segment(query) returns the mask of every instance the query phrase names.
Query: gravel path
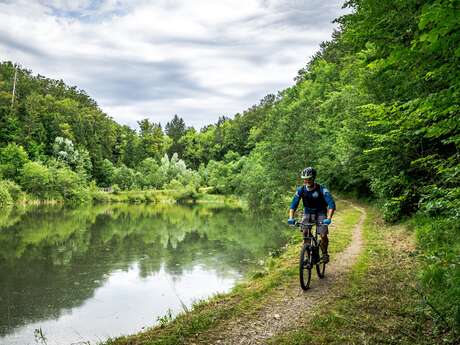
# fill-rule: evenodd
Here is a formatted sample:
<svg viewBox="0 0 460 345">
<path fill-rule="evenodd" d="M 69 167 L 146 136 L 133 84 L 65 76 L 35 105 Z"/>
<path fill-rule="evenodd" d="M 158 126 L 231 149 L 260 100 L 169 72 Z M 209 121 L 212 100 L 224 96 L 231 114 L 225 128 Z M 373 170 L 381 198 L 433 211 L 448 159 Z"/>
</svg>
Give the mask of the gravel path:
<svg viewBox="0 0 460 345">
<path fill-rule="evenodd" d="M 362 248 L 362 228 L 366 215 L 364 209 L 351 205 L 361 212 L 361 216 L 354 230 L 351 244 L 341 253 L 336 255 L 327 267 L 325 279 L 317 279 L 316 272 L 312 272 L 312 283 L 310 289 L 305 292 L 301 290 L 297 279 L 288 286 L 277 290 L 270 302 L 249 319 L 236 319 L 228 321 L 224 326 L 216 328 L 202 340 L 198 338 L 189 344 L 195 345 L 200 344 L 245 344 L 263 344 L 265 340 L 288 330 L 297 328 L 309 318 L 311 308 L 318 305 L 334 285 L 340 284 L 342 274 L 348 271 L 356 260 Z"/>
</svg>

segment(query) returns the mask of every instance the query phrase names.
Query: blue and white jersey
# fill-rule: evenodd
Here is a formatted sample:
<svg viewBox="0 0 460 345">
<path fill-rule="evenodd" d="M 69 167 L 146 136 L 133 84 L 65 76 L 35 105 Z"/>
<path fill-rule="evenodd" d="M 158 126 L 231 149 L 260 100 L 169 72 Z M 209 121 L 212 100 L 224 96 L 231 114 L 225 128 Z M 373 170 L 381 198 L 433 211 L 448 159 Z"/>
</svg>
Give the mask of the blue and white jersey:
<svg viewBox="0 0 460 345">
<path fill-rule="evenodd" d="M 296 210 L 298 206 L 301 198 L 302 199 L 304 208 L 304 213 L 311 213 L 326 214 L 328 209 L 334 209 L 335 211 L 336 206 L 333 198 L 331 194 L 328 189 L 316 183 L 312 190 L 308 190 L 306 186 L 299 187 L 296 192 L 293 198 L 290 208 Z"/>
</svg>

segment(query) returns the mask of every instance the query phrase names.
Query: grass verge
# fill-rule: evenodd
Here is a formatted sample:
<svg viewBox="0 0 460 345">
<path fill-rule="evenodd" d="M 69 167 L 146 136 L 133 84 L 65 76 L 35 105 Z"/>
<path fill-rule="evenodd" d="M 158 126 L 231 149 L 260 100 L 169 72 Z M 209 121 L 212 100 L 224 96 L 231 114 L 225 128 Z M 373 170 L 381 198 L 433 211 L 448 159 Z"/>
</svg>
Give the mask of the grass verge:
<svg viewBox="0 0 460 345">
<path fill-rule="evenodd" d="M 234 196 L 229 196 L 209 194 L 205 192 L 195 193 L 191 193 L 186 190 L 134 190 L 128 191 L 106 192 L 98 190 L 92 192 L 91 197 L 92 200 L 97 203 L 170 203 L 170 204 L 179 202 L 182 203 L 204 203 L 208 204 L 212 203 L 223 204 L 227 206 L 242 207 L 245 205 L 241 199 Z"/>
</svg>

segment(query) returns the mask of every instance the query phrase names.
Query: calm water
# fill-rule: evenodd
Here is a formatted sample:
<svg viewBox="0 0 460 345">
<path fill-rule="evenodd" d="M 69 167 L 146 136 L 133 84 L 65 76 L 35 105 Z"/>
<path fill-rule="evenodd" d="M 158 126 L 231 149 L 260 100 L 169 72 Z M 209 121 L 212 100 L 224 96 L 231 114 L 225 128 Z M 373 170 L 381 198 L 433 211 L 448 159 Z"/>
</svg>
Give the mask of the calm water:
<svg viewBox="0 0 460 345">
<path fill-rule="evenodd" d="M 0 212 L 0 343 L 9 345 L 42 344 L 43 340 L 37 332 L 41 330 L 48 345 L 67 344 L 89 341 L 94 344 L 111 336 L 134 333 L 154 324 L 169 311 L 174 315 L 183 310 L 182 303 L 189 307 L 193 302 L 219 292 L 226 292 L 272 250 L 280 247 L 284 243 L 280 223 L 267 217 L 255 217 L 240 210 L 222 207 L 202 207 L 131 205 L 104 205 L 73 209 L 66 209 L 59 207 L 41 207 Z"/>
</svg>

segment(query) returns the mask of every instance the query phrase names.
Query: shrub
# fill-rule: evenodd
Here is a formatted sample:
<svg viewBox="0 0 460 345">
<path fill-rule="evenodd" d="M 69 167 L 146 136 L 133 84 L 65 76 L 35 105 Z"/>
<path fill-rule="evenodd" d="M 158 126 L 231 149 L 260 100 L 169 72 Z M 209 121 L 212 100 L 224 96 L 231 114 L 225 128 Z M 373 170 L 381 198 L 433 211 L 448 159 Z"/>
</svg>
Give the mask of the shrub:
<svg viewBox="0 0 460 345">
<path fill-rule="evenodd" d="M 401 197 L 396 197 L 398 198 L 392 198 L 383 204 L 383 216 L 384 220 L 390 223 L 396 222 L 396 221 L 400 219 L 402 213 L 403 205 L 403 201 Z"/>
<path fill-rule="evenodd" d="M 170 190 L 171 195 L 176 201 L 195 200 L 199 197 L 198 193 L 193 185 L 187 185 L 185 186 L 182 184 L 177 180 L 172 180 L 169 184 L 165 186 L 165 189 Z"/>
<path fill-rule="evenodd" d="M 98 190 L 92 190 L 91 193 L 91 197 L 94 202 L 102 202 L 100 203 L 110 202 L 111 200 L 110 196 L 108 193 Z"/>
<path fill-rule="evenodd" d="M 127 197 L 129 203 L 140 203 L 145 202 L 145 198 L 143 194 L 138 192 L 131 192 L 133 193 L 129 193 Z"/>
<path fill-rule="evenodd" d="M 19 180 L 19 172 L 23 167 L 29 160 L 28 155 L 24 148 L 13 143 L 12 143 L 7 145 L 7 146 L 0 150 L 0 174 L 5 178 L 17 181 Z"/>
<path fill-rule="evenodd" d="M 12 198 L 13 201 L 17 201 L 21 196 L 23 194 L 22 190 L 20 186 L 14 182 L 10 180 L 5 180 L 0 182 L 5 186 L 9 193 Z"/>
<path fill-rule="evenodd" d="M 460 256 L 460 244 L 458 240 L 460 236 L 460 228 L 458 219 L 452 218 L 432 218 L 424 216 L 417 216 L 413 222 L 415 226 L 421 257 L 424 263 L 420 273 L 421 282 L 423 287 L 422 292 L 425 298 L 432 310 L 433 318 L 441 328 L 460 329 L 460 266 L 458 260 Z"/>
<path fill-rule="evenodd" d="M 36 196 L 41 197 L 46 197 L 48 192 L 51 190 L 52 178 L 50 171 L 47 167 L 38 162 L 27 162 L 23 167 L 21 171 L 21 175 L 20 179 L 22 187 L 28 192 Z"/>
<path fill-rule="evenodd" d="M 146 191 L 145 194 L 145 198 L 147 202 L 157 203 L 159 200 L 158 195 L 154 192 L 156 191 Z"/>
<path fill-rule="evenodd" d="M 136 173 L 133 169 L 129 168 L 124 165 L 122 165 L 114 170 L 113 182 L 119 186 L 122 190 L 126 190 L 133 189 L 135 186 L 137 181 L 136 180 Z"/>
<path fill-rule="evenodd" d="M 53 176 L 53 192 L 58 192 L 62 196 L 64 200 L 70 201 L 78 203 L 84 202 L 89 200 L 89 192 L 87 188 L 85 188 L 84 181 L 79 175 L 68 168 L 64 167 L 55 170 Z"/>
<path fill-rule="evenodd" d="M 13 200 L 10 194 L 6 185 L 5 185 L 2 180 L 0 183 L 0 207 L 8 206 L 9 205 L 13 204 Z"/>
<path fill-rule="evenodd" d="M 116 195 L 120 193 L 121 189 L 118 184 L 114 184 L 112 187 L 112 193 Z"/>
<path fill-rule="evenodd" d="M 164 184 L 165 178 L 162 173 L 159 169 L 158 163 L 152 158 L 147 158 L 142 161 L 138 168 L 138 172 L 141 174 L 140 183 L 141 188 L 160 188 Z"/>
</svg>

